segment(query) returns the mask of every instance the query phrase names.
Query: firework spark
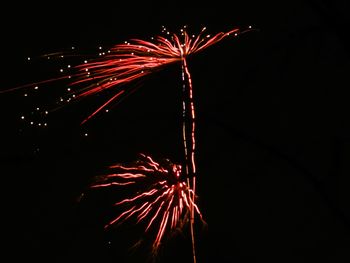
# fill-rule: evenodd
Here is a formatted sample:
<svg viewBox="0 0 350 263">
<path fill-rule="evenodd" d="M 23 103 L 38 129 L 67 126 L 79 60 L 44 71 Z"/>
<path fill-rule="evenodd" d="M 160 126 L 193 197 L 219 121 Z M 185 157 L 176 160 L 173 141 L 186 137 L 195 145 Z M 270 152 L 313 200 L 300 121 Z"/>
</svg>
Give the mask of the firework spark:
<svg viewBox="0 0 350 263">
<path fill-rule="evenodd" d="M 193 195 L 193 191 L 184 180 L 183 173 L 181 165 L 172 163 L 168 158 L 157 162 L 149 156 L 141 153 L 139 161 L 126 165 L 118 164 L 109 167 L 113 173 L 97 177 L 97 180 L 88 188 L 93 189 L 99 189 L 109 187 L 122 187 L 130 185 L 136 189 L 136 193 L 115 203 L 114 206 L 121 208 L 123 212 L 108 222 L 105 226 L 106 229 L 114 225 L 118 225 L 128 220 L 134 220 L 138 224 L 143 224 L 146 232 L 154 233 L 152 249 L 155 254 L 158 250 L 166 233 L 170 233 L 179 228 L 189 221 L 191 208 L 194 207 L 195 212 L 202 220 L 202 215 L 195 202 Z"/>
</svg>

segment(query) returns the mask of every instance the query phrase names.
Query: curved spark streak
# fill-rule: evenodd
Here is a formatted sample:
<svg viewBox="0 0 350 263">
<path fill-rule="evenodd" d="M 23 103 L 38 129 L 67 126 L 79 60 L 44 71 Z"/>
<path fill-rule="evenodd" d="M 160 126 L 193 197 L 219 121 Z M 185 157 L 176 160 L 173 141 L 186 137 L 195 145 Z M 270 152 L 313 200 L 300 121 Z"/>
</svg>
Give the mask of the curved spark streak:
<svg viewBox="0 0 350 263">
<path fill-rule="evenodd" d="M 150 196 L 154 194 L 158 191 L 157 189 L 153 189 L 147 192 L 145 192 L 139 195 L 129 199 L 125 199 L 119 202 L 115 203 L 115 205 L 119 205 L 127 202 L 132 202 L 138 199 L 146 196 Z"/>
<path fill-rule="evenodd" d="M 109 178 L 116 177 L 127 179 L 136 178 L 147 177 L 143 174 L 139 173 L 134 174 L 130 173 L 123 173 L 119 174 L 110 174 L 105 177 Z"/>
<path fill-rule="evenodd" d="M 128 185 L 136 183 L 132 181 L 129 182 L 113 182 L 109 183 L 101 184 L 92 185 L 91 188 L 105 187 L 114 185 L 123 186 Z"/>
</svg>

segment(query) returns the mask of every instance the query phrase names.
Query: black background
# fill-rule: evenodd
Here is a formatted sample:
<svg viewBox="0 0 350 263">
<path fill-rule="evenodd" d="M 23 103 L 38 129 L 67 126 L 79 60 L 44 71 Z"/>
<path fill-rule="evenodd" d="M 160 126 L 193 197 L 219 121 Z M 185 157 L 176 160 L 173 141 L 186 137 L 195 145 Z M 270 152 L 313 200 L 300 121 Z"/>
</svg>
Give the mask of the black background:
<svg viewBox="0 0 350 263">
<path fill-rule="evenodd" d="M 348 21 L 349 4 L 345 1 L 272 1 L 252 1 L 222 4 L 217 1 L 198 4 L 186 2 L 111 3 L 104 1 L 77 3 L 54 2 L 40 3 L 15 3 L 1 8 L 2 69 L 1 90 L 46 77 L 49 70 L 44 66 L 28 65 L 26 58 L 75 46 L 89 49 L 116 44 L 131 38 L 147 38 L 160 33 L 162 24 L 174 32 L 186 24 L 194 34 L 205 25 L 211 34 L 250 25 L 258 29 L 233 39 L 227 39 L 188 60 L 196 98 L 197 120 L 198 203 L 209 226 L 202 228 L 199 221 L 196 228 L 198 262 L 349 262 L 349 238 L 350 216 L 349 205 L 350 139 L 348 83 L 349 58 Z M 181 159 L 181 73 L 179 65 L 172 65 L 146 79 L 139 90 L 108 113 L 99 115 L 84 126 L 79 125 L 82 119 L 97 107 L 102 98 L 91 98 L 77 104 L 67 106 L 50 117 L 48 128 L 34 128 L 19 118 L 23 115 L 28 116 L 35 103 L 18 92 L 0 94 L 1 137 L 0 142 L 3 228 L 13 261 L 19 256 L 37 262 L 146 262 L 145 252 L 129 252 L 128 237 L 144 234 L 136 227 L 114 233 L 105 233 L 102 228 L 110 211 L 102 195 L 93 195 L 80 204 L 76 200 L 92 178 L 110 164 L 135 158 L 138 152 L 146 152 L 157 157 L 168 157 L 175 161 Z M 189 233 L 186 227 L 183 233 L 168 241 L 160 254 L 159 262 L 191 262 Z M 49 92 L 38 101 L 55 100 Z"/>
</svg>

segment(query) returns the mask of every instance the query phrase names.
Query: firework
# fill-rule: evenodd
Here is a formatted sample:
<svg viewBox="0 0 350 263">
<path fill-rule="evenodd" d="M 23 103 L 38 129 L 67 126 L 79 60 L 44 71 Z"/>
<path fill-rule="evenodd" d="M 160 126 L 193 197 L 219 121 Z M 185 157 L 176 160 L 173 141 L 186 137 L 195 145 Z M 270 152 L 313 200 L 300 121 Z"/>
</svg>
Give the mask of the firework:
<svg viewBox="0 0 350 263">
<path fill-rule="evenodd" d="M 59 98 L 63 102 L 68 102 L 73 101 L 108 90 L 114 93 L 104 104 L 82 121 L 83 124 L 92 117 L 101 111 L 113 102 L 128 94 L 131 90 L 129 86 L 124 85 L 162 69 L 165 66 L 177 62 L 182 62 L 183 70 L 189 74 L 185 61 L 188 56 L 192 54 L 197 53 L 215 44 L 229 36 L 236 36 L 251 29 L 251 26 L 246 30 L 242 31 L 236 28 L 226 32 L 221 32 L 212 36 L 206 33 L 205 26 L 198 35 L 191 35 L 187 32 L 186 27 L 182 28 L 179 34 L 169 32 L 163 27 L 162 32 L 166 35 L 153 37 L 149 41 L 138 39 L 132 39 L 123 43 L 114 45 L 109 49 L 103 52 L 101 46 L 96 58 L 86 59 L 74 66 L 69 64 L 64 68 L 60 68 L 60 76 L 33 83 L 27 84 L 10 89 L 0 91 L 0 93 L 31 87 L 37 89 L 42 85 L 54 82 L 65 80 L 69 81 L 68 96 Z M 60 58 L 66 58 L 71 56 L 80 57 L 71 53 L 58 52 L 41 56 L 47 59 Z M 73 46 L 71 52 L 76 50 Z M 32 60 L 29 56 L 27 60 Z"/>
<path fill-rule="evenodd" d="M 128 164 L 118 164 L 110 166 L 111 173 L 97 177 L 95 181 L 90 185 L 90 189 L 97 189 L 115 187 L 123 187 L 130 186 L 135 189 L 135 193 L 129 197 L 118 201 L 113 205 L 123 210 L 119 215 L 108 222 L 105 226 L 106 229 L 114 225 L 118 225 L 128 220 L 133 220 L 138 224 L 143 224 L 145 228 L 145 233 L 151 232 L 154 235 L 152 249 L 155 254 L 157 252 L 166 233 L 170 233 L 177 229 L 182 227 L 190 218 L 191 207 L 193 207 L 197 215 L 203 220 L 201 213 L 197 206 L 193 197 L 193 190 L 188 186 L 183 177 L 182 165 L 172 163 L 168 158 L 157 162 L 149 156 L 144 154 L 140 154 L 140 159 L 134 163 Z"/>
<path fill-rule="evenodd" d="M 184 26 L 179 34 L 171 33 L 163 28 L 164 36 L 157 36 L 148 41 L 139 39 L 132 39 L 121 44 L 117 44 L 105 52 L 100 52 L 98 58 L 87 60 L 73 67 L 69 67 L 70 72 L 60 77 L 16 88 L 17 89 L 33 86 L 37 89 L 38 85 L 60 80 L 69 79 L 69 99 L 60 99 L 68 102 L 95 95 L 99 93 L 109 91 L 110 97 L 99 107 L 82 121 L 82 125 L 115 101 L 119 101 L 133 91 L 127 84 L 153 73 L 172 63 L 180 63 L 182 72 L 182 91 L 184 95 L 183 104 L 183 124 L 182 131 L 185 160 L 183 172 L 182 166 L 169 163 L 164 166 L 157 163 L 148 156 L 143 155 L 144 160 L 139 162 L 134 166 L 114 166 L 116 173 L 99 178 L 99 183 L 93 184 L 91 188 L 96 188 L 116 186 L 120 187 L 135 184 L 149 185 L 149 188 L 128 199 L 122 200 L 114 205 L 119 206 L 130 206 L 105 227 L 122 222 L 132 217 L 136 217 L 138 222 L 148 221 L 146 232 L 158 222 L 157 226 L 158 230 L 153 245 L 154 249 L 158 248 L 166 230 L 172 230 L 184 221 L 184 214 L 189 215 L 194 263 L 196 262 L 193 226 L 195 213 L 200 213 L 195 203 L 196 191 L 196 160 L 195 111 L 193 89 L 191 76 L 188 66 L 187 59 L 190 55 L 200 52 L 230 36 L 237 36 L 243 32 L 250 31 L 251 27 L 243 31 L 236 28 L 226 32 L 220 32 L 212 36 L 206 33 L 206 28 L 202 29 L 198 35 L 190 35 Z"/>
</svg>

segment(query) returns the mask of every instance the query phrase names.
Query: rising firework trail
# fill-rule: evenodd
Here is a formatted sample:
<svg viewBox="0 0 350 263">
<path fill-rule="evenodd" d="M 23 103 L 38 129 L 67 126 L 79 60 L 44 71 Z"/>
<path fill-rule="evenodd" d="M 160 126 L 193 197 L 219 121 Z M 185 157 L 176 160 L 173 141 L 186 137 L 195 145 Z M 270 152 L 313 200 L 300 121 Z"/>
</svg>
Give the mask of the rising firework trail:
<svg viewBox="0 0 350 263">
<path fill-rule="evenodd" d="M 237 36 L 242 33 L 253 30 L 249 25 L 248 29 L 242 31 L 236 28 L 226 32 L 220 32 L 212 36 L 206 33 L 206 28 L 202 29 L 198 35 L 190 35 L 185 27 L 181 29 L 179 34 L 170 33 L 163 27 L 164 36 L 156 36 L 149 41 L 138 39 L 132 39 L 116 45 L 106 52 L 100 52 L 98 59 L 87 60 L 71 68 L 71 73 L 57 78 L 15 88 L 20 89 L 30 86 L 36 86 L 55 81 L 66 79 L 70 80 L 69 88 L 70 96 L 66 101 L 76 100 L 108 91 L 112 92 L 111 97 L 82 121 L 82 125 L 103 110 L 112 103 L 122 99 L 133 91 L 127 84 L 160 70 L 171 63 L 180 63 L 182 74 L 183 106 L 183 125 L 182 130 L 185 161 L 185 172 L 186 184 L 182 183 L 168 191 L 185 191 L 182 187 L 188 188 L 186 198 L 190 213 L 190 219 L 193 259 L 196 263 L 195 242 L 193 229 L 195 209 L 196 181 L 196 162 L 195 109 L 193 97 L 193 88 L 191 76 L 187 62 L 190 55 L 200 52 L 230 36 Z M 161 239 L 164 233 L 163 229 L 167 224 L 170 214 L 175 215 L 168 208 L 163 215 L 156 243 Z M 143 208 L 136 206 L 119 216 L 118 221 L 143 211 L 150 204 L 145 202 Z M 112 186 L 116 183 L 107 183 L 102 186 Z"/>
</svg>

